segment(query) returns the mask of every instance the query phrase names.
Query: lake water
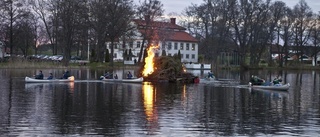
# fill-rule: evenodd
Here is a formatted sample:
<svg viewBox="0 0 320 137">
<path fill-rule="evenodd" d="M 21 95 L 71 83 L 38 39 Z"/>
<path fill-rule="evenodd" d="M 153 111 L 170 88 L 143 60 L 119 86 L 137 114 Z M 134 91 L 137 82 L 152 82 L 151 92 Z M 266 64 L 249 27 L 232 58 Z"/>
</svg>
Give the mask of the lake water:
<svg viewBox="0 0 320 137">
<path fill-rule="evenodd" d="M 108 83 L 97 80 L 104 70 L 91 70 L 85 69 L 71 70 L 71 74 L 76 77 L 76 81 L 68 83 L 35 83 L 27 84 L 24 80 L 24 76 L 31 76 L 39 70 L 17 69 L 0 69 L 0 136 L 7 136 L 157 136 L 161 137 L 166 136 L 280 136 L 320 136 L 320 100 L 319 71 L 285 71 L 281 72 L 263 71 L 239 72 L 221 71 L 216 76 L 220 78 L 234 79 L 233 83 L 221 84 L 208 83 L 202 84 L 154 83 L 145 82 L 142 84 Z M 285 82 L 292 84 L 288 92 L 264 91 L 256 91 L 240 85 L 246 85 L 249 77 L 254 74 L 269 80 L 273 77 L 280 74 Z M 49 70 L 42 70 L 46 76 L 52 71 L 57 78 L 62 75 L 63 70 Z M 116 70 L 120 78 L 123 73 L 131 70 Z M 197 75 L 202 76 L 208 72 L 191 71 Z"/>
</svg>

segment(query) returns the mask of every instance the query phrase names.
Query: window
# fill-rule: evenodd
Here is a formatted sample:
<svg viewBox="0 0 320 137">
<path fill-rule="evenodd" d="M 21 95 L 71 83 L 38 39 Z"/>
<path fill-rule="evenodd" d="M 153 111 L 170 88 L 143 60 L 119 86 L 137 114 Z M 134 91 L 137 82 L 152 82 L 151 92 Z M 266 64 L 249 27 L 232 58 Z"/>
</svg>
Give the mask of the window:
<svg viewBox="0 0 320 137">
<path fill-rule="evenodd" d="M 192 44 L 192 50 L 195 50 L 195 44 Z"/>
<path fill-rule="evenodd" d="M 168 53 L 168 56 L 172 56 L 171 53 Z"/>
<path fill-rule="evenodd" d="M 183 49 L 184 43 L 180 43 L 180 50 L 183 50 L 184 48 Z"/>
<path fill-rule="evenodd" d="M 132 48 L 133 48 L 133 41 L 129 42 L 129 47 Z"/>
<path fill-rule="evenodd" d="M 115 52 L 114 54 L 114 58 L 117 58 L 117 54 Z"/>
<path fill-rule="evenodd" d="M 140 41 L 137 41 L 137 48 L 140 48 L 141 44 Z"/>
<path fill-rule="evenodd" d="M 181 58 L 182 60 L 184 56 L 182 55 L 184 54 L 181 54 Z"/>
<path fill-rule="evenodd" d="M 171 50 L 172 48 L 172 43 L 170 41 L 168 44 L 168 50 Z"/>
<path fill-rule="evenodd" d="M 178 43 L 174 43 L 174 50 L 177 50 L 178 48 Z"/>
<path fill-rule="evenodd" d="M 190 58 L 195 59 L 195 54 L 192 54 L 192 57 Z"/>
<path fill-rule="evenodd" d="M 186 54 L 186 59 L 189 59 L 189 54 Z"/>
<path fill-rule="evenodd" d="M 163 43 L 162 44 L 162 48 L 161 46 L 162 50 L 165 50 L 165 46 L 166 46 L 165 42 Z"/>
<path fill-rule="evenodd" d="M 186 50 L 189 50 L 189 43 L 187 43 L 186 46 Z"/>
</svg>

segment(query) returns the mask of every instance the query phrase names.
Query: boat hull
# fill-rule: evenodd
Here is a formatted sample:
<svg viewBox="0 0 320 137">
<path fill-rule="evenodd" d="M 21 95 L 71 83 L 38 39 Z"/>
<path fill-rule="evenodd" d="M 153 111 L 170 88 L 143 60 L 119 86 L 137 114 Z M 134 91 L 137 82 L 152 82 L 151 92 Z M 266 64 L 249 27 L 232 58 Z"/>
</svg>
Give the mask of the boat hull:
<svg viewBox="0 0 320 137">
<path fill-rule="evenodd" d="M 258 89 L 273 90 L 282 91 L 286 91 L 290 88 L 290 84 L 288 83 L 284 85 L 276 85 L 270 86 L 256 85 L 251 85 L 250 87 L 254 89 Z"/>
<path fill-rule="evenodd" d="M 59 82 L 73 82 L 75 80 L 74 76 L 70 76 L 70 77 L 67 78 L 69 79 L 36 79 L 28 77 L 25 77 L 25 82 L 30 83 L 44 83 Z"/>
<path fill-rule="evenodd" d="M 130 79 L 107 79 L 103 77 L 101 80 L 103 81 L 110 82 L 115 82 L 130 83 L 142 83 L 143 81 L 143 77 Z"/>
</svg>

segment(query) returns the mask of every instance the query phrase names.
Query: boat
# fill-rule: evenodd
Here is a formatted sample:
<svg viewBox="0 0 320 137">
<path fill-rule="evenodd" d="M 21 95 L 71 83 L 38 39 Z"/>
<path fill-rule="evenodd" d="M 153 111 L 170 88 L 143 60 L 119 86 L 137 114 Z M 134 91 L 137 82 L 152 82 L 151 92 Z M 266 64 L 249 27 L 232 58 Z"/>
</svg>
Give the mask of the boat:
<svg viewBox="0 0 320 137">
<path fill-rule="evenodd" d="M 143 77 L 128 79 L 108 79 L 103 76 L 102 76 L 99 78 L 103 81 L 110 82 L 115 82 L 130 83 L 142 83 L 143 81 Z"/>
<path fill-rule="evenodd" d="M 205 77 L 206 78 L 201 78 L 200 81 L 200 83 L 237 83 L 240 82 L 234 79 L 218 79 L 214 77 L 215 78 L 211 78 Z"/>
<path fill-rule="evenodd" d="M 58 82 L 73 82 L 75 80 L 74 76 L 70 76 L 70 77 L 67 78 L 69 79 L 37 79 L 29 77 L 25 77 L 25 82 L 30 83 L 43 83 Z"/>
<path fill-rule="evenodd" d="M 285 84 L 268 85 L 253 85 L 250 83 L 249 82 L 249 87 L 250 87 L 254 89 L 258 89 L 273 90 L 282 91 L 286 91 L 290 88 L 290 84 L 289 83 Z"/>
</svg>

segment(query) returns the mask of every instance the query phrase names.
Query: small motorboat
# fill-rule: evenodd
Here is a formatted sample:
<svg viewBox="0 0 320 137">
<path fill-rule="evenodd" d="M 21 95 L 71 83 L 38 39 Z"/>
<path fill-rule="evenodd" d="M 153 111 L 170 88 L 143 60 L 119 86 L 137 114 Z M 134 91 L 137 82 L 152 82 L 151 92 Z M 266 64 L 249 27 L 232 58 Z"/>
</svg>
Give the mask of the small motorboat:
<svg viewBox="0 0 320 137">
<path fill-rule="evenodd" d="M 289 83 L 285 84 L 281 84 L 269 85 L 252 85 L 249 81 L 249 87 L 253 88 L 254 89 L 258 89 L 273 90 L 282 91 L 286 91 L 290 88 L 290 84 Z"/>
<path fill-rule="evenodd" d="M 74 76 L 70 76 L 70 77 L 67 78 L 69 79 L 37 79 L 29 77 L 25 77 L 25 82 L 30 83 L 43 83 L 58 82 L 73 82 L 75 80 Z"/>
</svg>

